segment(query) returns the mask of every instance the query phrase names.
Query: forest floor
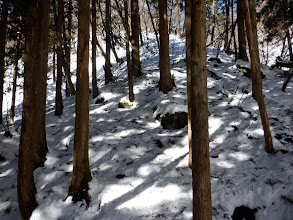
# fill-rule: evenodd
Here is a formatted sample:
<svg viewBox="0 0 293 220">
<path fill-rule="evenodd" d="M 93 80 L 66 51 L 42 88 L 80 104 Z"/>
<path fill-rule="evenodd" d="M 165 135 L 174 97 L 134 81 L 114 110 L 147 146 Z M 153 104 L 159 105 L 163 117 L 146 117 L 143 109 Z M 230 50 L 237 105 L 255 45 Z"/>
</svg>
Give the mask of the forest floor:
<svg viewBox="0 0 293 220">
<path fill-rule="evenodd" d="M 171 37 L 170 46 L 171 72 L 175 80 L 176 87 L 166 95 L 160 92 L 158 86 L 159 76 L 158 51 L 153 37 L 141 47 L 141 59 L 143 76 L 134 79 L 135 101 L 130 109 L 118 108 L 119 102 L 128 100 L 128 92 L 126 70 L 126 61 L 120 65 L 113 62 L 112 70 L 116 80 L 108 85 L 103 84 L 103 58 L 97 58 L 101 94 L 99 98 L 103 97 L 105 101 L 98 105 L 90 97 L 90 120 L 89 153 L 92 178 L 89 193 L 92 199 L 88 208 L 84 202 L 73 203 L 68 193 L 72 172 L 75 106 L 75 97 L 64 98 L 64 109 L 61 117 L 54 116 L 55 85 L 50 78 L 48 84 L 47 119 L 47 139 L 49 151 L 44 167 L 38 168 L 34 173 L 37 191 L 37 200 L 39 205 L 33 213 L 31 219 L 37 220 L 44 219 L 95 219 L 112 220 L 141 219 L 151 220 L 158 219 L 192 219 L 192 184 L 191 171 L 188 165 L 188 143 L 187 126 L 181 129 L 173 130 L 164 129 L 156 117 L 177 112 L 187 112 L 185 49 L 185 41 Z M 219 58 L 223 62 L 207 61 L 208 73 L 209 127 L 213 220 L 230 220 L 236 207 L 246 206 L 255 211 L 256 220 L 291 220 L 293 215 L 293 82 L 289 83 L 286 93 L 281 91 L 284 80 L 281 70 L 272 70 L 267 66 L 261 66 L 265 77 L 263 81 L 263 89 L 275 150 L 273 154 L 266 154 L 262 126 L 257 104 L 251 96 L 251 79 L 244 76 L 237 68 L 233 58 L 220 50 Z M 17 199 L 17 165 L 21 118 L 21 104 L 22 94 L 20 86 L 18 92 L 17 121 L 9 127 L 13 137 L 4 137 L 4 131 L 0 132 L 0 153 L 4 158 L 0 159 L 0 219 L 4 220 L 21 219 Z M 215 56 L 216 52 L 215 48 L 208 48 L 208 58 Z M 10 99 L 11 93 L 6 96 L 6 100 Z M 72 67 L 77 64 L 73 60 Z M 76 74 L 75 67 L 72 72 Z"/>
</svg>

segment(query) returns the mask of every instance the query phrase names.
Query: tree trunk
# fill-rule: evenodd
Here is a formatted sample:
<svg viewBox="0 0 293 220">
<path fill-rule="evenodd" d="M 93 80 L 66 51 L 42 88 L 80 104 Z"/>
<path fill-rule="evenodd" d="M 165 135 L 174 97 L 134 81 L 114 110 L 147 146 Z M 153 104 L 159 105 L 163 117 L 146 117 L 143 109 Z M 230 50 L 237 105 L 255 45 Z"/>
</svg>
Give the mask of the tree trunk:
<svg viewBox="0 0 293 220">
<path fill-rule="evenodd" d="M 185 0 L 185 25 L 186 45 L 186 57 L 187 77 L 187 85 L 188 105 L 188 130 L 189 150 L 189 167 L 192 168 L 192 139 L 191 120 L 191 99 L 192 101 L 191 92 L 191 67 L 190 63 L 191 43 L 191 0 Z"/>
<path fill-rule="evenodd" d="M 207 82 L 206 55 L 206 1 L 202 0 L 195 0 L 190 4 L 192 5 L 191 12 L 191 80 L 192 90 L 191 112 L 192 142 L 192 171 L 193 193 L 193 219 L 200 220 L 212 220 L 212 214 L 210 172 L 209 149 L 208 118 Z"/>
<path fill-rule="evenodd" d="M 248 60 L 246 49 L 246 44 L 245 29 L 244 16 L 243 5 L 242 0 L 238 0 L 237 3 L 237 12 L 238 30 L 238 38 L 239 52 L 238 59 L 241 59 L 245 61 L 249 61 Z"/>
<path fill-rule="evenodd" d="M 110 4 L 110 0 L 106 0 L 106 27 L 105 25 L 106 33 L 106 52 L 105 69 L 105 84 L 108 84 L 113 78 L 111 70 L 110 56 L 111 44 L 111 24 L 111 17 Z"/>
<path fill-rule="evenodd" d="M 58 0 L 58 7 L 57 26 L 57 72 L 56 91 L 55 110 L 55 115 L 58 116 L 62 115 L 63 106 L 62 95 L 62 76 L 63 78 L 62 69 L 62 62 L 63 58 L 62 45 L 62 26 L 64 9 L 63 4 L 63 0 Z"/>
<path fill-rule="evenodd" d="M 225 0 L 226 17 L 225 27 L 226 33 L 225 31 L 224 43 L 224 47 L 226 52 L 229 52 L 230 48 L 228 47 L 229 33 L 229 23 L 230 7 L 230 0 Z"/>
<path fill-rule="evenodd" d="M 168 30 L 169 36 L 172 32 L 172 24 L 173 26 L 172 22 L 173 18 L 172 20 L 173 14 L 173 0 L 171 0 L 171 4 L 169 18 L 169 32 Z"/>
<path fill-rule="evenodd" d="M 77 74 L 76 108 L 75 128 L 74 145 L 73 172 L 69 194 L 73 196 L 73 201 L 80 201 L 84 198 L 89 206 L 90 199 L 88 193 L 88 183 L 91 179 L 91 175 L 89 167 L 88 141 L 89 137 L 89 73 L 88 69 L 89 59 L 89 34 L 90 12 L 90 0 L 79 0 L 78 27 L 78 31 Z"/>
<path fill-rule="evenodd" d="M 36 164 L 37 154 L 45 148 L 39 144 L 43 144 L 45 133 L 44 134 L 45 111 L 44 113 L 46 98 L 46 91 L 48 48 L 48 31 L 49 9 L 50 1 L 46 0 L 40 1 L 34 0 L 32 1 L 26 1 L 25 14 L 26 35 L 25 40 L 25 53 L 24 57 L 25 63 L 24 92 L 22 123 L 20 142 L 19 153 L 18 168 L 17 183 L 18 201 L 22 219 L 29 219 L 33 211 L 37 205 L 37 202 L 35 197 L 36 191 L 34 180 L 33 171 Z"/>
<path fill-rule="evenodd" d="M 139 47 L 139 9 L 138 0 L 131 0 L 131 24 L 132 34 L 131 38 L 132 50 L 132 66 L 131 68 L 133 76 L 137 77 L 142 75 L 141 72 L 140 60 Z"/>
<path fill-rule="evenodd" d="M 126 49 L 127 61 L 128 77 L 129 95 L 129 99 L 132 103 L 133 102 L 135 97 L 134 98 L 133 85 L 133 79 L 131 67 L 130 52 L 129 46 L 130 36 L 129 24 L 128 20 L 129 16 L 128 12 L 129 8 L 128 4 L 128 0 L 124 0 L 124 11 L 125 15 L 124 20 L 125 33 Z"/>
<path fill-rule="evenodd" d="M 181 37 L 181 25 L 180 27 L 181 19 L 181 12 L 179 0 L 176 0 L 177 14 L 177 23 L 176 32 L 178 37 Z"/>
<path fill-rule="evenodd" d="M 212 25 L 211 38 L 211 42 L 215 41 L 214 40 L 215 26 L 215 22 L 216 18 L 215 13 L 215 0 L 213 0 L 212 5 Z"/>
<path fill-rule="evenodd" d="M 56 82 L 56 46 L 54 42 L 53 47 L 53 62 L 52 60 L 53 64 L 53 82 Z"/>
<path fill-rule="evenodd" d="M 15 112 L 15 108 L 16 92 L 17 83 L 18 71 L 19 71 L 18 66 L 18 62 L 20 58 L 20 48 L 22 36 L 23 33 L 18 33 L 17 36 L 17 41 L 15 57 L 15 63 L 13 79 L 13 83 L 12 98 L 10 113 L 10 123 L 14 123 Z"/>
<path fill-rule="evenodd" d="M 70 63 L 71 43 L 71 25 L 72 27 L 71 20 L 72 3 L 73 2 L 69 1 L 68 12 L 67 19 L 68 17 L 68 27 L 67 29 L 68 35 L 67 37 L 66 30 L 66 26 L 64 21 L 63 25 L 64 23 L 63 30 L 63 39 L 64 49 L 65 55 L 62 51 L 63 55 L 63 66 L 65 71 L 66 85 L 66 95 L 67 97 L 75 95 L 75 89 L 71 79 Z"/>
<path fill-rule="evenodd" d="M 293 57 L 292 46 L 291 39 L 290 30 L 288 29 L 286 33 L 287 43 L 288 41 L 288 47 L 289 51 L 290 61 L 293 61 Z"/>
<path fill-rule="evenodd" d="M 92 0 L 92 81 L 93 95 L 93 99 L 95 99 L 98 95 L 99 94 L 98 90 L 97 81 L 96 64 L 96 54 L 97 50 L 96 48 L 97 44 L 96 27 L 97 27 L 96 16 L 97 13 L 96 6 L 97 5 L 96 0 Z"/>
<path fill-rule="evenodd" d="M 3 0 L 2 7 L 1 15 L 0 28 L 0 124 L 3 123 L 3 87 L 5 71 L 5 54 L 6 38 L 7 26 L 8 6 L 8 0 Z"/>
<path fill-rule="evenodd" d="M 167 0 L 160 0 L 159 3 L 159 23 L 160 43 L 160 47 L 159 51 L 160 55 L 160 63 L 159 61 L 160 69 L 160 79 L 159 86 L 160 90 L 164 93 L 167 93 L 173 89 L 173 81 L 171 77 L 170 68 L 169 47 L 168 23 L 167 6 Z"/>
<path fill-rule="evenodd" d="M 148 0 L 145 0 L 148 8 L 148 10 L 150 17 L 153 29 L 156 37 L 158 47 L 159 49 L 160 45 L 157 31 L 155 25 L 152 13 L 150 7 Z"/>
<path fill-rule="evenodd" d="M 246 22 L 246 27 L 247 35 L 249 46 L 249 50 L 251 59 L 252 75 L 255 76 L 251 79 L 256 82 L 254 82 L 256 99 L 258 103 L 261 118 L 263 127 L 266 146 L 266 152 L 271 153 L 275 151 L 273 146 L 271 134 L 268 120 L 262 90 L 262 86 L 261 73 L 259 55 L 258 45 L 257 30 L 256 23 L 255 0 L 243 0 L 243 5 L 245 10 Z"/>
</svg>

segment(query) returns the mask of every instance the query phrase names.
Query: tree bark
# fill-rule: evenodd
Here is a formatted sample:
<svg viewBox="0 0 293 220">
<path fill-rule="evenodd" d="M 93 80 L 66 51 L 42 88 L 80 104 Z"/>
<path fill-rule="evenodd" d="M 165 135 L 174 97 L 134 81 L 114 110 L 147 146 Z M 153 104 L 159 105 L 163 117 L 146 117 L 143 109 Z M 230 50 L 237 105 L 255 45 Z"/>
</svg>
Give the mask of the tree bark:
<svg viewBox="0 0 293 220">
<path fill-rule="evenodd" d="M 108 84 L 113 78 L 111 70 L 110 56 L 111 44 L 111 24 L 111 17 L 110 4 L 110 0 L 106 0 L 106 27 L 105 25 L 106 33 L 106 52 L 105 69 L 105 84 Z"/>
<path fill-rule="evenodd" d="M 20 48 L 22 36 L 22 33 L 18 33 L 17 36 L 17 41 L 15 57 L 15 63 L 13 79 L 12 99 L 10 113 L 10 123 L 14 123 L 15 112 L 15 108 L 16 92 L 17 80 L 19 68 L 18 70 L 18 62 L 20 58 Z"/>
<path fill-rule="evenodd" d="M 90 0 L 79 0 L 78 27 L 78 36 L 77 69 L 77 80 L 76 103 L 75 133 L 74 140 L 73 174 L 69 191 L 69 195 L 73 195 L 73 201 L 80 201 L 84 198 L 87 203 L 89 206 L 90 199 L 88 192 L 88 182 L 92 179 L 89 167 L 88 141 L 89 137 L 89 73 L 88 69 L 89 59 L 89 34 L 90 12 Z"/>
<path fill-rule="evenodd" d="M 55 115 L 58 116 L 62 115 L 63 106 L 62 95 L 62 76 L 63 78 L 62 70 L 62 66 L 63 66 L 62 62 L 63 58 L 62 45 L 62 40 L 63 42 L 62 35 L 62 26 L 64 9 L 63 4 L 63 0 L 58 0 L 58 7 L 57 26 L 57 73 L 56 90 L 55 109 Z"/>
<path fill-rule="evenodd" d="M 181 20 L 181 12 L 179 0 L 176 0 L 177 14 L 177 25 L 176 30 L 177 36 L 181 37 L 181 24 L 180 26 Z"/>
<path fill-rule="evenodd" d="M 139 41 L 139 9 L 138 0 L 131 0 L 131 24 L 132 34 L 131 38 L 132 50 L 132 66 L 131 68 L 133 76 L 137 77 L 142 75 L 141 70 L 140 61 L 139 46 L 140 48 Z"/>
<path fill-rule="evenodd" d="M 246 44 L 245 29 L 244 16 L 243 5 L 242 0 L 238 0 L 237 3 L 237 11 L 238 29 L 238 38 L 239 52 L 238 59 L 241 59 L 245 61 L 249 61 L 248 60 L 246 49 Z"/>
<path fill-rule="evenodd" d="M 191 120 L 191 103 L 192 99 L 191 88 L 191 67 L 190 62 L 191 48 L 191 0 L 185 0 L 185 25 L 186 45 L 186 57 L 187 77 L 187 85 L 188 105 L 188 130 L 189 150 L 189 167 L 192 168 L 192 139 Z"/>
<path fill-rule="evenodd" d="M 25 61 L 24 94 L 23 106 L 22 123 L 20 142 L 18 166 L 17 185 L 18 201 L 22 219 L 29 219 L 33 211 L 38 204 L 35 197 L 36 191 L 34 180 L 33 171 L 38 162 L 38 158 L 43 158 L 40 154 L 44 148 L 45 139 L 45 113 L 46 91 L 48 48 L 48 30 L 49 10 L 50 0 L 44 0 L 39 2 L 36 0 L 31 1 L 26 1 L 25 12 L 26 37 L 25 38 L 25 53 L 24 57 Z"/>
<path fill-rule="evenodd" d="M 254 81 L 256 99 L 258 103 L 262 124 L 264 131 L 265 142 L 266 144 L 265 148 L 267 153 L 271 153 L 275 151 L 274 150 L 268 119 L 262 91 L 262 86 L 261 73 L 259 56 L 258 43 L 257 34 L 255 4 L 255 0 L 243 0 L 243 5 L 245 10 L 246 22 L 246 27 L 247 35 L 249 46 L 249 50 L 251 59 L 252 75 L 255 76 L 251 79 Z"/>
<path fill-rule="evenodd" d="M 53 82 L 56 82 L 56 46 L 54 42 L 53 47 L 53 62 L 52 60 L 53 64 Z"/>
<path fill-rule="evenodd" d="M 96 27 L 97 26 L 96 17 L 97 12 L 96 8 L 97 4 L 96 0 L 92 0 L 92 81 L 93 95 L 93 99 L 94 99 L 98 96 L 99 92 L 98 91 L 97 80 L 96 63 L 96 54 L 97 50 L 96 48 L 97 44 Z"/>
<path fill-rule="evenodd" d="M 173 89 L 173 81 L 171 77 L 170 68 L 169 47 L 169 42 L 168 25 L 167 4 L 167 0 L 160 0 L 159 3 L 159 23 L 160 43 L 160 47 L 159 51 L 160 55 L 160 63 L 159 61 L 160 69 L 160 79 L 159 86 L 160 90 L 164 93 L 167 93 Z"/>
<path fill-rule="evenodd" d="M 7 26 L 8 6 L 8 0 L 3 0 L 2 7 L 1 15 L 0 28 L 0 124 L 3 123 L 3 87 L 5 71 L 5 54 L 6 38 Z"/>
<path fill-rule="evenodd" d="M 128 20 L 129 16 L 128 12 L 129 8 L 128 4 L 128 0 L 124 0 L 124 15 L 125 13 L 124 21 L 125 33 L 126 49 L 127 61 L 128 77 L 129 95 L 129 99 L 132 103 L 133 102 L 135 98 L 133 90 L 133 79 L 131 67 L 130 52 L 129 46 L 131 45 L 129 43 L 130 39 L 130 35 L 129 24 Z"/>
<path fill-rule="evenodd" d="M 293 55 L 292 48 L 291 37 L 289 28 L 286 32 L 286 36 L 288 44 L 289 53 L 290 59 L 290 61 L 293 61 Z"/>
<path fill-rule="evenodd" d="M 193 219 L 200 220 L 212 220 L 212 214 L 210 172 L 209 147 L 208 120 L 207 80 L 206 57 L 206 1 L 202 0 L 195 0 L 190 2 L 192 6 L 191 11 L 191 77 L 192 93 L 191 110 L 192 144 L 192 169 L 193 191 Z"/>
<path fill-rule="evenodd" d="M 224 43 L 224 47 L 226 52 L 229 52 L 230 48 L 228 47 L 229 33 L 229 23 L 230 7 L 230 0 L 225 0 L 226 17 L 225 27 L 226 33 L 225 31 Z"/>
<path fill-rule="evenodd" d="M 216 18 L 215 13 L 215 0 L 213 0 L 212 5 L 212 25 L 211 38 L 211 42 L 215 41 L 214 40 L 215 26 L 215 22 Z"/>
</svg>

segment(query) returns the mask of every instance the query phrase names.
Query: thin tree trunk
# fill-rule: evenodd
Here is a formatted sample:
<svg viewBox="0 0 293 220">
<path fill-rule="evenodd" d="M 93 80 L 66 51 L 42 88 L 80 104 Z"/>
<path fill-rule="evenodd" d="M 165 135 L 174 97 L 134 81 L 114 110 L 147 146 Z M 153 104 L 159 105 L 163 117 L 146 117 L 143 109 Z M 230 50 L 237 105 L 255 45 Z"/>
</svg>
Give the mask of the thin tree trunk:
<svg viewBox="0 0 293 220">
<path fill-rule="evenodd" d="M 96 0 L 92 0 L 92 81 L 93 95 L 93 99 L 97 97 L 99 93 L 98 90 L 97 81 L 96 64 L 96 53 L 97 49 L 96 48 L 97 44 L 96 29 L 97 24 L 96 21 L 97 20 L 96 17 L 97 12 L 96 7 Z"/>
<path fill-rule="evenodd" d="M 130 45 L 129 43 L 130 39 L 130 35 L 129 24 L 128 19 L 129 21 L 129 16 L 128 12 L 129 8 L 128 0 L 124 0 L 124 11 L 125 15 L 124 20 L 125 33 L 126 49 L 127 61 L 128 77 L 129 95 L 129 99 L 132 103 L 134 101 L 135 97 L 134 98 L 133 85 L 133 79 L 131 67 L 130 52 L 130 48 L 129 50 Z"/>
<path fill-rule="evenodd" d="M 69 191 L 69 195 L 73 195 L 73 201 L 80 201 L 84 198 L 88 206 L 90 202 L 90 198 L 88 194 L 88 182 L 92 179 L 89 167 L 88 141 L 89 137 L 89 73 L 88 69 L 89 61 L 89 34 L 90 12 L 90 0 L 79 0 L 78 27 L 78 36 L 77 69 L 77 81 L 76 104 L 75 132 L 74 141 L 73 173 L 72 177 L 71 184 Z"/>
<path fill-rule="evenodd" d="M 210 177 L 209 143 L 208 124 L 208 110 L 207 87 L 206 51 L 206 1 L 202 0 L 195 0 L 190 2 L 192 6 L 191 11 L 191 78 L 192 92 L 191 111 L 192 119 L 191 123 L 192 131 L 192 171 L 193 193 L 193 219 L 202 220 L 212 220 L 211 188 Z"/>
<path fill-rule="evenodd" d="M 53 82 L 56 82 L 56 46 L 54 42 L 53 47 L 53 62 L 52 60 L 53 64 Z"/>
<path fill-rule="evenodd" d="M 132 65 L 131 69 L 133 74 L 133 76 L 137 77 L 142 75 L 141 70 L 140 61 L 139 46 L 140 48 L 139 41 L 139 24 L 140 26 L 139 19 L 139 9 L 138 0 L 131 0 L 131 24 L 132 34 L 131 38 L 132 50 Z"/>
<path fill-rule="evenodd" d="M 171 0 L 170 14 L 169 17 L 169 34 L 173 33 L 172 32 L 172 27 L 173 23 L 172 25 L 173 18 L 172 20 L 173 14 L 173 0 Z M 177 1 L 178 3 L 178 0 Z"/>
<path fill-rule="evenodd" d="M 257 30 L 256 23 L 255 0 L 243 0 L 243 5 L 245 10 L 246 18 L 246 28 L 250 54 L 251 58 L 252 75 L 254 75 L 253 80 L 254 80 L 256 100 L 257 100 L 263 127 L 266 146 L 266 152 L 271 154 L 274 150 L 268 119 L 262 91 L 262 86 L 261 73 L 259 55 L 258 45 Z"/>
<path fill-rule="evenodd" d="M 181 11 L 180 7 L 179 0 L 176 0 L 177 14 L 177 25 L 176 30 L 177 36 L 181 37 L 181 28 L 180 24 L 181 22 Z"/>
<path fill-rule="evenodd" d="M 153 29 L 156 37 L 158 48 L 160 47 L 159 39 L 157 31 L 155 25 L 152 13 L 150 9 L 150 6 L 148 0 L 145 0 L 148 8 L 148 10 L 150 17 Z"/>
<path fill-rule="evenodd" d="M 55 115 L 58 116 L 62 115 L 63 106 L 62 95 L 62 76 L 63 78 L 62 67 L 63 54 L 62 49 L 62 31 L 63 13 L 64 9 L 63 4 L 63 0 L 58 0 L 58 7 L 57 26 L 57 72 L 56 91 L 55 110 Z"/>
<path fill-rule="evenodd" d="M 159 3 L 159 17 L 160 15 L 159 22 L 160 43 L 160 50 L 159 48 L 160 56 L 160 63 L 159 61 L 160 69 L 160 79 L 159 86 L 160 90 L 164 93 L 167 93 L 173 89 L 173 81 L 171 77 L 170 68 L 169 47 L 168 23 L 167 8 L 167 0 L 160 0 Z"/>
<path fill-rule="evenodd" d="M 5 54 L 6 38 L 7 26 L 8 6 L 8 0 L 3 0 L 2 7 L 1 15 L 0 28 L 0 124 L 3 123 L 3 87 L 5 71 Z"/>
<path fill-rule="evenodd" d="M 72 11 L 71 6 L 72 8 L 72 4 L 71 0 L 69 1 L 68 12 L 68 16 L 67 14 L 68 20 L 68 27 L 67 29 L 68 35 L 67 37 L 66 30 L 66 26 L 64 21 L 63 32 L 63 37 L 64 49 L 65 55 L 63 52 L 63 66 L 65 71 L 66 85 L 66 96 L 68 97 L 74 95 L 75 95 L 75 89 L 71 79 L 70 63 L 71 43 L 71 25 L 72 27 L 71 20 L 71 15 Z"/>
<path fill-rule="evenodd" d="M 19 71 L 18 66 L 18 62 L 20 58 L 20 46 L 22 37 L 22 33 L 19 33 L 17 36 L 17 41 L 15 57 L 15 63 L 13 79 L 13 83 L 12 98 L 10 113 L 10 123 L 14 123 L 15 112 L 15 108 L 16 92 L 17 83 L 18 71 Z"/>
<path fill-rule="evenodd" d="M 108 84 L 113 78 L 111 70 L 110 56 L 111 44 L 111 24 L 111 17 L 110 4 L 110 0 L 106 0 L 106 27 L 105 25 L 106 33 L 106 52 L 105 69 L 105 84 Z"/>
<path fill-rule="evenodd" d="M 244 14 L 243 5 L 242 0 L 238 0 L 237 3 L 237 11 L 238 29 L 238 37 L 239 53 L 238 58 L 244 60 L 244 61 L 248 61 L 248 59 L 246 49 L 246 42 L 245 31 Z"/>
<path fill-rule="evenodd" d="M 189 150 L 189 167 L 192 168 L 192 139 L 191 120 L 191 94 L 191 67 L 190 63 L 191 43 L 191 0 L 185 0 L 185 25 L 186 45 L 186 57 L 187 77 L 187 85 L 188 105 L 188 130 Z"/>
<path fill-rule="evenodd" d="M 226 30 L 224 40 L 224 47 L 226 52 L 229 52 L 230 48 L 228 48 L 229 32 L 229 23 L 230 7 L 230 0 L 225 0 L 226 16 L 225 28 Z"/>
<path fill-rule="evenodd" d="M 215 0 L 213 0 L 212 5 L 212 25 L 211 38 L 211 42 L 215 41 L 214 40 L 215 26 L 215 22 L 216 18 L 215 13 Z"/>
<path fill-rule="evenodd" d="M 290 61 L 293 61 L 293 55 L 292 48 L 291 37 L 289 29 L 288 29 L 286 33 L 287 43 L 288 41 L 288 47 L 289 51 Z"/>
</svg>

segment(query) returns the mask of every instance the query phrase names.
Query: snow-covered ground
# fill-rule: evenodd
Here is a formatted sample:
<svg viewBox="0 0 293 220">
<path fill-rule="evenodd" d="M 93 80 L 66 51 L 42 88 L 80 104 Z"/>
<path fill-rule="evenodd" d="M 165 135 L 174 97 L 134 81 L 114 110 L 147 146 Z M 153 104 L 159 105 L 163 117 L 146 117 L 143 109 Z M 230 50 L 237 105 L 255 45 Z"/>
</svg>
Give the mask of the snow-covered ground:
<svg viewBox="0 0 293 220">
<path fill-rule="evenodd" d="M 113 62 L 113 72 L 117 80 L 106 87 L 103 82 L 103 58 L 97 58 L 100 92 L 105 101 L 98 105 L 90 97 L 90 129 L 89 146 L 90 166 L 93 179 L 90 184 L 91 205 L 87 208 L 85 202 L 73 203 L 71 197 L 67 197 L 72 171 L 75 104 L 75 96 L 64 99 L 65 108 L 61 117 L 54 116 L 55 85 L 50 78 L 48 85 L 47 118 L 47 139 L 49 150 L 45 166 L 34 171 L 37 190 L 37 200 L 39 205 L 33 213 L 31 219 L 93 219 L 114 220 L 137 219 L 192 219 L 192 186 L 191 171 L 188 167 L 188 146 L 187 127 L 172 131 L 163 129 L 159 121 L 155 119 L 158 113 L 162 115 L 172 111 L 187 111 L 185 52 L 185 42 L 171 35 L 170 43 L 171 73 L 175 80 L 176 88 L 167 94 L 160 92 L 157 86 L 159 80 L 158 53 L 154 36 L 141 47 L 141 59 L 144 76 L 134 79 L 135 102 L 131 109 L 117 108 L 120 100 L 127 100 L 128 92 L 126 70 L 126 61 L 120 66 Z M 251 81 L 239 72 L 232 57 L 220 52 L 221 64 L 211 60 L 207 65 L 208 71 L 209 125 L 213 219 L 230 219 L 236 207 L 245 206 L 256 210 L 256 220 L 293 220 L 293 83 L 289 83 L 285 94 L 281 90 L 284 79 L 280 77 L 280 71 L 271 70 L 263 65 L 262 70 L 266 77 L 263 81 L 263 90 L 276 153 L 270 154 L 265 153 L 263 132 L 257 104 L 251 97 Z M 18 208 L 16 184 L 18 151 L 21 117 L 21 89 L 18 88 L 17 120 L 10 128 L 13 138 L 4 137 L 4 131 L 0 133 L 0 154 L 6 158 L 0 162 L 0 220 L 21 219 Z M 208 58 L 214 56 L 216 50 L 208 47 Z M 76 73 L 76 56 L 73 56 L 72 73 Z M 9 100 L 10 92 L 4 100 Z M 125 55 L 120 50 L 120 57 Z"/>
</svg>

